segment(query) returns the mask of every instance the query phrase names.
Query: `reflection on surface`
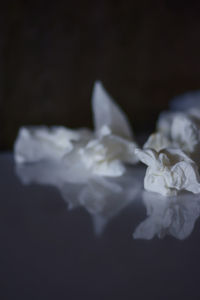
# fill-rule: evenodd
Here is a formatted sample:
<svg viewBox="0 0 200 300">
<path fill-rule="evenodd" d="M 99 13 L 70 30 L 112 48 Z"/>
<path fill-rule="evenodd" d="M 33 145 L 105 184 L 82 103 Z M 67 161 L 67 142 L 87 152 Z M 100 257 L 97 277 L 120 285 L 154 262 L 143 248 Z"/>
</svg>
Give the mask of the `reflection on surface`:
<svg viewBox="0 0 200 300">
<path fill-rule="evenodd" d="M 187 193 L 180 195 L 176 197 L 164 197 L 157 194 L 144 192 L 142 194 L 143 202 L 146 208 L 148 217 L 137 227 L 133 235 L 134 239 L 145 239 L 149 240 L 157 235 L 160 239 L 167 235 L 170 235 L 178 239 L 182 240 L 188 237 L 192 232 L 194 228 L 195 222 L 200 215 L 200 195 L 194 195 Z"/>
<path fill-rule="evenodd" d="M 68 209 L 73 209 L 82 206 L 91 214 L 94 227 L 94 231 L 98 236 L 103 232 L 106 225 L 110 220 L 119 214 L 126 207 L 130 204 L 137 198 L 142 198 L 145 207 L 147 212 L 147 217 L 135 230 L 133 236 L 136 239 L 145 239 L 149 240 L 157 236 L 160 238 L 169 235 L 181 240 L 186 238 L 192 233 L 196 221 L 200 214 L 200 195 L 195 195 L 187 193 L 183 193 L 176 197 L 165 197 L 158 194 L 142 191 L 143 178 L 144 169 L 137 167 L 128 169 L 124 176 L 117 178 L 109 178 L 94 176 L 88 178 L 87 182 L 75 182 L 75 177 L 71 176 L 65 166 L 58 163 L 45 161 L 36 164 L 16 165 L 16 172 L 23 184 L 27 185 L 33 183 L 37 183 L 43 185 L 50 185 L 54 186 L 58 189 L 68 205 Z"/>
<path fill-rule="evenodd" d="M 43 162 L 16 166 L 16 172 L 23 184 L 27 185 L 32 183 L 36 183 L 44 185 L 52 185 L 59 189 L 62 196 L 68 204 L 68 208 L 72 209 L 78 206 L 84 207 L 92 216 L 94 226 L 94 230 L 97 235 L 100 235 L 103 231 L 106 225 L 110 220 L 121 212 L 123 208 L 124 208 L 135 200 L 142 188 L 142 183 L 143 171 L 142 171 L 136 167 L 135 168 L 127 169 L 127 172 L 122 176 L 118 178 L 109 178 L 94 176 L 88 178 L 87 182 L 76 182 L 75 178 L 68 171 L 65 166 L 58 162 L 44 161 Z"/>
</svg>

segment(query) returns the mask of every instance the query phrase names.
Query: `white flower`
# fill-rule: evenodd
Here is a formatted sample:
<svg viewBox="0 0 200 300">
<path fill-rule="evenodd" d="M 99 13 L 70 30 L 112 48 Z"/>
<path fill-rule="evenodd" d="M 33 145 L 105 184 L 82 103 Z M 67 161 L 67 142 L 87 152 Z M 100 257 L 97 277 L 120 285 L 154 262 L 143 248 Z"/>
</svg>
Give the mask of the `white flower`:
<svg viewBox="0 0 200 300">
<path fill-rule="evenodd" d="M 145 176 L 144 183 L 144 188 L 149 191 L 159 193 L 165 196 L 172 196 L 177 195 L 178 191 L 185 190 L 195 193 L 200 193 L 200 180 L 198 170 L 196 165 L 184 152 L 179 149 L 172 149 L 168 149 L 162 150 L 159 152 L 154 151 L 156 150 L 148 149 L 143 150 L 137 149 L 135 151 L 141 161 L 148 166 Z"/>
</svg>

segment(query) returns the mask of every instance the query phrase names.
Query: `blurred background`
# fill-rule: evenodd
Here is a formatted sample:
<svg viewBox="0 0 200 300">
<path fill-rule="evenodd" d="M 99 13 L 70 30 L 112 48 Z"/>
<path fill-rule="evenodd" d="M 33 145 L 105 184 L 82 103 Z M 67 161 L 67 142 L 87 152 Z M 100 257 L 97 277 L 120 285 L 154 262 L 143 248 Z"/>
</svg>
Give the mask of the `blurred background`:
<svg viewBox="0 0 200 300">
<path fill-rule="evenodd" d="M 189 90 L 195 90 L 200 88 L 200 1 L 186 0 L 142 0 L 138 1 L 130 0 L 125 1 L 111 0 L 37 1 L 23 1 L 15 0 L 0 4 L 0 150 L 7 150 L 12 148 L 19 126 L 31 124 L 62 125 L 74 128 L 84 126 L 92 127 L 91 100 L 92 87 L 96 79 L 101 80 L 108 91 L 128 115 L 134 130 L 138 134 L 152 130 L 158 115 L 161 110 L 167 109 L 169 101 L 172 97 Z"/>
</svg>

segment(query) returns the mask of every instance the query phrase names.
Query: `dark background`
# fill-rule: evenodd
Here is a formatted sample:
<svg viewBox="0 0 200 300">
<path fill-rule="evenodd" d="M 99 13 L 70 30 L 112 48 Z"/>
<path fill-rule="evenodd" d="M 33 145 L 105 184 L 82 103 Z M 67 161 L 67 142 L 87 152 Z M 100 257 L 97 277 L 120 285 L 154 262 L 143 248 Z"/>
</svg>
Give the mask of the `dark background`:
<svg viewBox="0 0 200 300">
<path fill-rule="evenodd" d="M 93 84 L 96 79 L 100 78 L 108 91 L 127 113 L 136 133 L 140 133 L 146 130 L 152 130 L 159 111 L 167 108 L 169 100 L 174 96 L 188 90 L 200 89 L 200 1 L 167 0 L 119 1 L 114 0 L 56 1 L 22 1 L 16 0 L 0 4 L 0 150 L 11 149 L 19 127 L 28 124 L 61 124 L 72 128 L 84 126 L 92 127 L 92 118 L 90 101 Z"/>
</svg>

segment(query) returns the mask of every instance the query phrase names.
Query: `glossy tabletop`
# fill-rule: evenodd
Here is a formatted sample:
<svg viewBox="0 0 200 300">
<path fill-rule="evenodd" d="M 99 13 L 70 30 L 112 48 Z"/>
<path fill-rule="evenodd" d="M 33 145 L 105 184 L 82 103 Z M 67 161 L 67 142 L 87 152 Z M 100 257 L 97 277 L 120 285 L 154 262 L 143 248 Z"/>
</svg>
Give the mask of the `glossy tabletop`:
<svg viewBox="0 0 200 300">
<path fill-rule="evenodd" d="M 85 182 L 77 182 L 66 176 L 64 168 L 46 162 L 23 166 L 15 166 L 12 154 L 0 154 L 0 295 L 0 299 L 18 299 L 22 300 L 43 299 L 110 299 L 200 299 L 200 195 L 193 195 L 188 193 L 172 198 L 165 198 L 153 193 L 148 193 L 143 190 L 143 182 L 145 167 L 141 165 L 130 168 L 124 176 L 114 179 L 92 177 Z"/>
</svg>

